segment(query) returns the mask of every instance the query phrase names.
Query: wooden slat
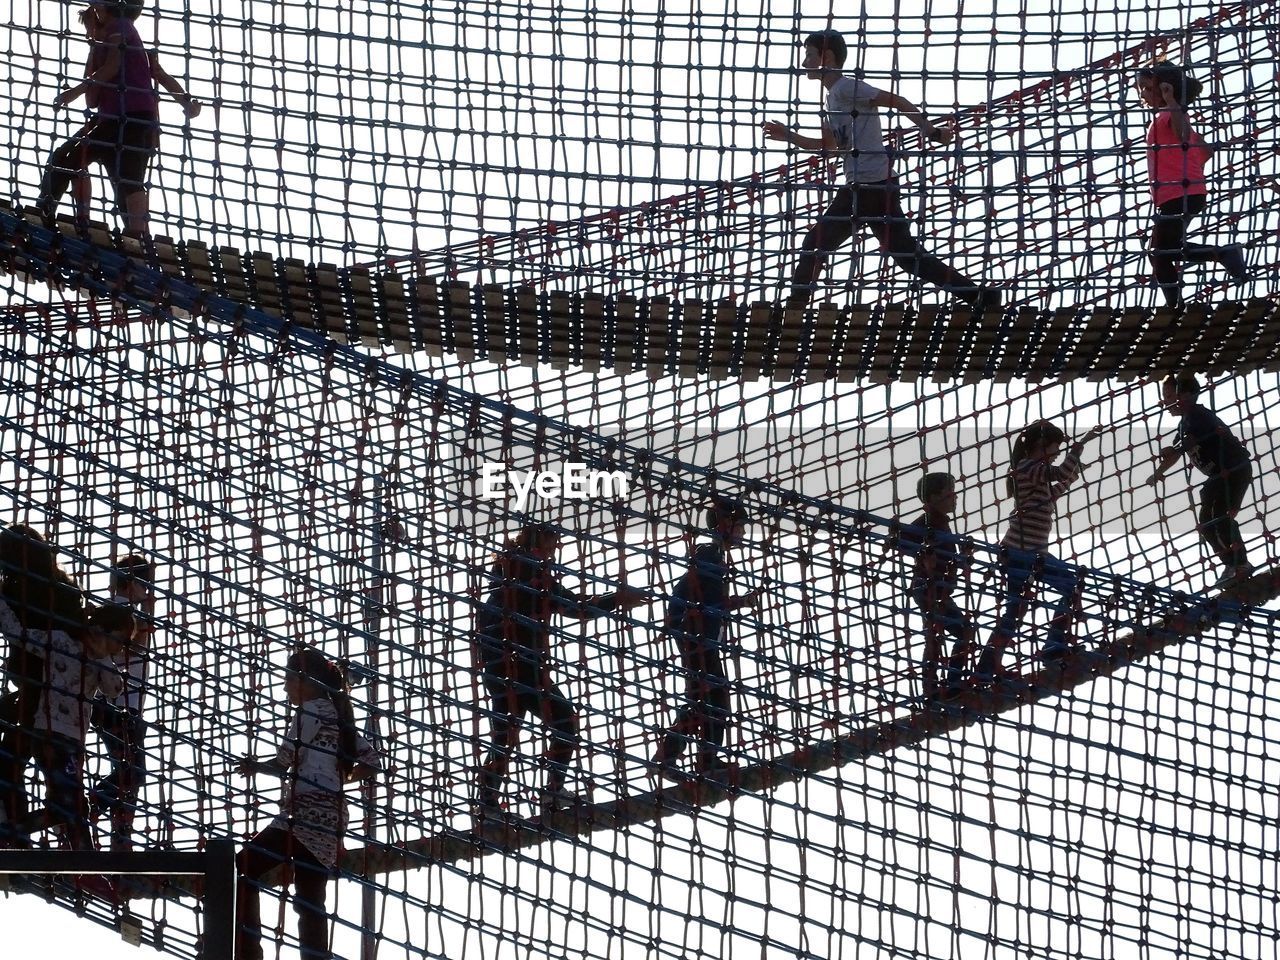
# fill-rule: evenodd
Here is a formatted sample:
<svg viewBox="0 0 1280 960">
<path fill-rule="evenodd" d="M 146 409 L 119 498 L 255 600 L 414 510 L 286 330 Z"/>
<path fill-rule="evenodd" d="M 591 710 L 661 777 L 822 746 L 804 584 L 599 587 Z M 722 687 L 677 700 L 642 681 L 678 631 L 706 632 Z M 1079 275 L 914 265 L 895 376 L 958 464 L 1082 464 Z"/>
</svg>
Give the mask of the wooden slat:
<svg viewBox="0 0 1280 960">
<path fill-rule="evenodd" d="M 770 330 L 773 322 L 774 305 L 766 303 L 753 303 L 748 311 L 746 328 L 744 333 L 740 376 L 744 379 L 756 379 L 763 375 L 766 361 L 765 353 L 770 337 Z"/>
<path fill-rule="evenodd" d="M 1207 312 L 1192 306 L 1185 309 L 1180 316 L 1171 308 L 1163 307 L 1156 311 L 1152 321 L 1169 330 L 1167 339 L 1157 359 L 1153 365 L 1157 370 L 1180 370 L 1192 345 L 1198 339 L 1207 320 Z"/>
<path fill-rule="evenodd" d="M 815 382 L 831 378 L 837 374 L 839 361 L 837 338 L 840 319 L 840 310 L 832 304 L 824 303 L 818 307 L 815 315 L 813 334 L 808 353 L 804 379 Z"/>
<path fill-rule="evenodd" d="M 1113 311 L 1107 306 L 1096 307 L 1089 313 L 1083 329 L 1070 347 L 1060 375 L 1070 376 L 1081 375 L 1091 370 L 1094 361 L 1106 345 L 1113 320 Z M 1067 313 L 1069 326 L 1064 327 L 1064 332 L 1076 327 L 1078 323 L 1075 308 L 1066 308 L 1055 311 L 1055 320 Z"/>
<path fill-rule="evenodd" d="M 183 277 L 182 263 L 173 240 L 166 236 L 156 236 L 151 243 L 154 253 L 154 261 L 167 276 L 176 277 Z"/>
<path fill-rule="evenodd" d="M 701 362 L 704 358 L 700 356 L 702 343 L 702 330 L 704 317 L 703 302 L 695 297 L 681 301 L 678 313 L 678 336 L 676 341 L 675 366 L 677 373 L 682 376 L 696 376 L 705 369 Z"/>
<path fill-rule="evenodd" d="M 882 383 L 887 382 L 892 378 L 894 356 L 900 345 L 899 339 L 902 334 L 907 312 L 903 305 L 890 303 L 883 309 L 878 326 L 875 346 L 867 374 L 869 381 Z"/>
<path fill-rule="evenodd" d="M 932 378 L 933 382 L 941 382 L 961 376 L 963 356 L 962 350 L 965 339 L 969 331 L 971 315 L 967 308 L 953 307 L 941 340 L 937 363 L 934 368 Z"/>
<path fill-rule="evenodd" d="M 579 331 L 581 346 L 581 361 L 584 369 L 590 372 L 599 372 L 604 364 L 607 334 L 606 325 L 606 314 L 604 298 L 600 294 L 588 293 L 582 297 L 581 315 L 581 325 Z"/>
<path fill-rule="evenodd" d="M 546 362 L 556 369 L 567 369 L 574 363 L 573 346 L 571 335 L 573 321 L 572 314 L 575 309 L 571 293 L 563 291 L 552 291 L 548 296 L 549 308 L 546 317 L 546 334 L 542 341 L 542 356 Z"/>
<path fill-rule="evenodd" d="M 375 275 L 374 280 L 376 295 L 392 345 L 397 352 L 408 353 L 418 349 L 419 345 L 408 307 L 408 301 L 404 279 L 397 273 L 384 272 Z"/>
<path fill-rule="evenodd" d="M 645 368 L 651 380 L 667 375 L 666 365 L 670 352 L 668 340 L 670 333 L 670 301 L 665 297 L 657 297 L 648 301 L 648 313 L 645 326 Z"/>
<path fill-rule="evenodd" d="M 636 352 L 641 336 L 638 320 L 637 299 L 630 295 L 621 295 L 615 300 L 614 343 L 613 349 L 614 366 L 619 374 L 625 375 L 638 369 Z"/>
<path fill-rule="evenodd" d="M 511 331 L 514 350 L 513 356 L 528 365 L 536 364 L 539 359 L 539 338 L 541 322 L 538 293 L 533 287 L 523 286 L 517 292 L 514 319 L 515 330 Z"/>
<path fill-rule="evenodd" d="M 441 302 L 441 293 L 438 282 L 435 278 L 425 277 L 417 277 L 410 280 L 409 287 L 409 312 L 423 350 L 430 355 L 441 356 L 451 344 L 447 344 L 445 328 L 442 318 Z"/>
<path fill-rule="evenodd" d="M 346 309 L 360 342 L 367 347 L 377 349 L 390 339 L 383 327 L 381 313 L 373 292 L 372 274 L 368 267 L 356 265 L 347 268 L 339 273 L 345 297 Z"/>
<path fill-rule="evenodd" d="M 1264 319 L 1260 333 L 1246 356 L 1245 365 L 1264 367 L 1276 359 L 1280 350 L 1280 301 L 1275 301 L 1269 315 Z"/>
<path fill-rule="evenodd" d="M 1258 300 L 1251 300 L 1246 305 L 1232 332 L 1224 341 L 1222 347 L 1207 371 L 1215 374 L 1235 371 L 1248 362 L 1248 358 L 1259 337 L 1265 329 L 1268 318 L 1276 310 L 1276 305 L 1268 301 Z"/>
<path fill-rule="evenodd" d="M 1145 326 L 1128 358 L 1120 366 L 1116 375 L 1123 380 L 1131 380 L 1138 377 L 1150 376 L 1160 353 L 1171 332 L 1147 309 L 1139 307 Z"/>
<path fill-rule="evenodd" d="M 940 310 L 937 305 L 929 304 L 918 309 L 911 325 L 911 329 L 900 354 L 895 361 L 899 378 L 905 380 L 915 380 L 921 376 L 930 360 L 930 349 L 934 339 L 941 337 L 938 321 Z"/>
<path fill-rule="evenodd" d="M 239 251 L 229 247 L 219 246 L 216 255 L 219 268 L 217 278 L 219 294 L 240 303 L 251 303 L 251 298 L 246 279 L 243 258 Z"/>
<path fill-rule="evenodd" d="M 316 305 L 317 290 L 314 278 L 306 263 L 296 258 L 285 258 L 281 265 L 281 276 L 286 297 L 282 309 L 287 319 L 309 329 L 315 329 L 317 312 Z"/>
<path fill-rule="evenodd" d="M 1088 373 L 1088 378 L 1093 382 L 1117 375 L 1141 336 L 1146 324 L 1146 313 L 1144 309 L 1130 307 L 1114 316 L 1107 339 Z"/>
<path fill-rule="evenodd" d="M 1034 383 L 1051 376 L 1064 375 L 1071 352 L 1079 341 L 1073 343 L 1072 332 L 1079 322 L 1080 310 L 1076 307 L 1064 307 L 1053 311 L 1044 317 L 1044 326 L 1040 340 L 1027 362 L 1023 376 L 1028 381 Z M 1055 370 L 1056 364 L 1062 364 L 1062 374 Z"/>
<path fill-rule="evenodd" d="M 794 379 L 800 371 L 802 357 L 808 341 L 812 339 L 813 321 L 814 310 L 783 310 L 783 321 L 776 333 L 776 345 L 773 349 L 772 379 L 786 381 Z"/>
<path fill-rule="evenodd" d="M 441 299 L 443 324 L 446 349 L 456 354 L 461 360 L 469 362 L 476 359 L 474 326 L 472 320 L 472 287 L 468 284 L 456 281 L 449 281 L 441 288 Z"/>
<path fill-rule="evenodd" d="M 842 359 L 840 370 L 838 377 L 839 382 L 852 382 L 862 378 L 865 374 L 865 367 L 868 363 L 867 354 L 873 323 L 873 312 L 869 306 L 857 304 L 841 312 L 840 322 L 837 328 L 837 339 Z"/>
<path fill-rule="evenodd" d="M 481 290 L 481 299 L 484 307 L 483 322 L 478 325 L 477 338 L 485 356 L 499 362 L 509 358 L 508 341 L 508 329 L 510 325 L 508 316 L 507 287 L 497 284 L 484 284 Z"/>
<path fill-rule="evenodd" d="M 249 257 L 249 274 L 246 279 L 251 289 L 255 306 L 278 317 L 283 316 L 282 299 L 275 273 L 275 260 L 264 252 L 252 252 Z"/>
<path fill-rule="evenodd" d="M 740 316 L 737 306 L 730 301 L 721 301 L 715 305 L 711 335 L 709 339 L 707 371 L 710 376 L 717 379 L 727 379 L 738 364 L 737 345 Z"/>
<path fill-rule="evenodd" d="M 1021 371 L 1028 362 L 1027 355 L 1030 348 L 1033 334 L 1037 332 L 1037 328 L 1040 323 L 1040 313 L 1032 308 L 1022 307 L 1017 310 L 1010 325 L 1009 332 L 1004 348 L 994 372 L 994 379 L 998 382 L 1007 383 Z"/>
<path fill-rule="evenodd" d="M 1242 304 L 1235 302 L 1227 302 L 1218 304 L 1202 330 L 1199 338 L 1189 349 L 1184 365 L 1194 370 L 1201 371 L 1208 369 L 1221 348 L 1228 334 L 1235 326 L 1244 309 Z"/>
<path fill-rule="evenodd" d="M 325 330 L 332 336 L 344 342 L 349 342 L 354 336 L 348 329 L 348 320 L 345 309 L 338 268 L 332 264 L 320 263 L 314 269 L 314 303 L 316 310 L 316 327 Z"/>
<path fill-rule="evenodd" d="M 188 280 L 201 289 L 207 292 L 215 292 L 216 286 L 214 268 L 208 247 L 199 241 L 184 241 L 179 247 L 179 255 L 184 267 L 184 273 Z"/>
<path fill-rule="evenodd" d="M 1010 312 L 994 309 L 971 313 L 970 331 L 961 348 L 962 357 L 957 360 L 957 369 L 963 383 L 972 384 L 987 379 L 993 375 L 1008 332 Z"/>
</svg>

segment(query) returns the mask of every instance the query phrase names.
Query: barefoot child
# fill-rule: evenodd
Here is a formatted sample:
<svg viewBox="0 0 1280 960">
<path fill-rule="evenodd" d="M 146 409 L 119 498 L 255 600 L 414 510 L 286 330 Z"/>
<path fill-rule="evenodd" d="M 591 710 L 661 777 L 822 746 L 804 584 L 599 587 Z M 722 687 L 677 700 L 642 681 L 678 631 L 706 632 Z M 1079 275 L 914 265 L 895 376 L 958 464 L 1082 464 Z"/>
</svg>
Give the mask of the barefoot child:
<svg viewBox="0 0 1280 960">
<path fill-rule="evenodd" d="M 348 813 L 343 790 L 345 783 L 374 777 L 381 764 L 373 747 L 358 735 L 346 678 L 341 669 L 317 650 L 306 647 L 289 656 L 284 691 L 295 710 L 287 733 L 274 759 L 242 758 L 238 771 L 245 776 L 261 772 L 285 779 L 281 813 L 263 830 L 250 839 L 237 857 L 238 874 L 236 960 L 262 960 L 258 880 L 279 865 L 289 863 L 293 869 L 300 955 L 307 960 L 328 960 L 331 956 L 326 903 L 329 874 L 337 867 Z"/>
<path fill-rule="evenodd" d="M 1248 559 L 1239 526 L 1235 518 L 1252 481 L 1252 462 L 1248 451 L 1214 412 L 1199 402 L 1200 385 L 1194 374 L 1185 373 L 1167 377 L 1162 386 L 1164 406 L 1181 418 L 1174 445 L 1162 450 L 1157 468 L 1147 483 L 1153 487 L 1184 454 L 1208 479 L 1200 489 L 1199 533 L 1203 539 L 1217 555 L 1223 566 L 1223 573 L 1215 586 L 1224 587 L 1249 577 L 1254 569 Z"/>
<path fill-rule="evenodd" d="M 804 238 L 801 256 L 793 274 L 789 306 L 803 306 L 809 302 L 826 256 L 840 247 L 860 227 L 869 230 L 879 241 L 882 251 L 908 273 L 951 293 L 974 307 L 999 306 L 999 290 L 982 287 L 925 251 L 912 234 L 910 223 L 901 206 L 899 187 L 892 174 L 889 152 L 883 140 L 879 110 L 885 108 L 900 111 L 934 141 L 943 145 L 952 139 L 952 130 L 932 125 L 913 104 L 892 92 L 882 91 L 841 72 L 847 58 L 847 44 L 839 31 L 825 30 L 811 34 L 805 39 L 803 67 L 809 79 L 820 81 L 827 92 L 825 117 L 820 137 L 806 137 L 773 120 L 763 126 L 765 137 L 811 151 L 838 151 L 844 158 L 846 184 L 839 188 L 832 203 Z"/>
<path fill-rule="evenodd" d="M 1038 421 L 1025 428 L 1013 445 L 1007 488 L 1015 503 L 1003 541 L 1006 584 L 1005 608 L 978 665 L 978 679 L 986 683 L 1002 674 L 1001 656 L 1014 638 L 1032 600 L 1031 589 L 1034 585 L 1046 586 L 1059 595 L 1043 650 L 1045 660 L 1060 659 L 1068 650 L 1073 607 L 1079 587 L 1073 574 L 1047 552 L 1058 500 L 1078 476 L 1083 445 L 1101 434 L 1101 427 L 1095 427 L 1071 446 L 1061 464 L 1056 462 L 1067 436 L 1049 421 Z"/>
<path fill-rule="evenodd" d="M 1192 221 L 1204 210 L 1208 191 L 1205 168 L 1212 151 L 1191 125 L 1187 108 L 1200 92 L 1203 86 L 1174 63 L 1162 62 L 1138 71 L 1136 86 L 1144 103 L 1157 112 L 1146 134 L 1148 169 L 1155 210 L 1155 216 L 1150 239 L 1150 256 L 1156 281 L 1168 306 L 1175 307 L 1183 305 L 1180 262 L 1219 262 L 1235 280 L 1248 279 L 1242 247 L 1238 244 L 1214 247 L 1186 243 L 1186 233 Z"/>
<path fill-rule="evenodd" d="M 716 498 L 705 512 L 704 530 L 711 540 L 696 547 L 687 571 L 674 588 L 666 616 L 666 629 L 674 638 L 681 657 L 681 671 L 685 680 L 685 701 L 651 761 L 651 770 L 673 779 L 681 779 L 672 764 L 692 745 L 697 749 L 696 770 L 707 773 L 724 764 L 719 755 L 731 713 L 730 687 L 722 658 L 723 629 L 729 612 L 755 606 L 759 599 L 760 589 L 736 596 L 729 593 L 726 550 L 741 543 L 749 517 L 741 504 L 726 498 Z"/>
<path fill-rule="evenodd" d="M 902 528 L 899 542 L 917 547 L 917 558 L 910 590 L 912 598 L 924 616 L 926 633 L 922 681 L 922 696 L 929 698 L 956 691 L 966 669 L 975 644 L 975 632 L 972 623 L 952 599 L 962 559 L 953 540 L 950 522 L 957 505 L 954 476 L 943 471 L 925 474 L 918 483 L 917 494 L 924 506 L 924 512 L 911 526 Z M 944 675 L 942 668 L 942 640 L 944 634 L 950 634 L 955 641 Z"/>
</svg>

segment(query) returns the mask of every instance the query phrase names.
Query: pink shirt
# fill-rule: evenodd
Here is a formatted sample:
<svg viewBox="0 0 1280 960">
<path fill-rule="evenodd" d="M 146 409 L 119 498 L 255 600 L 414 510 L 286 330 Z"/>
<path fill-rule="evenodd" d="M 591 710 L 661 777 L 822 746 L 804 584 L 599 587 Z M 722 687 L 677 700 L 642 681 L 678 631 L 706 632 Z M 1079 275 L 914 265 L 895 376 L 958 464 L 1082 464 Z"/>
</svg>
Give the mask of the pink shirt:
<svg viewBox="0 0 1280 960">
<path fill-rule="evenodd" d="M 1189 144 L 1184 147 L 1173 128 L 1171 115 L 1168 110 L 1162 110 L 1157 115 L 1147 132 L 1149 178 L 1156 206 L 1187 196 L 1208 194 L 1204 171 L 1209 152 L 1201 136 L 1192 130 Z"/>
</svg>

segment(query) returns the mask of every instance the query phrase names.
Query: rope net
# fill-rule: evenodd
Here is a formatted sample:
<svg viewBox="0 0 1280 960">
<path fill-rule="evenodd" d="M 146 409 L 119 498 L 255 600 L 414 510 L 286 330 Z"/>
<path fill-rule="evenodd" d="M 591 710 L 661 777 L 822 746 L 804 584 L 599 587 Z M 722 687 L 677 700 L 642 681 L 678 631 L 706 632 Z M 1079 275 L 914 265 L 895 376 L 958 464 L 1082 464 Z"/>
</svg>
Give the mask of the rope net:
<svg viewBox="0 0 1280 960">
<path fill-rule="evenodd" d="M 383 957 L 898 956 L 1274 957 L 1276 797 L 1272 577 L 1224 599 L 1208 588 L 1221 572 L 1197 533 L 1194 479 L 1175 472 L 1155 489 L 1144 483 L 1174 424 L 1148 383 L 762 384 L 633 377 L 425 356 L 393 357 L 345 346 L 93 248 L 0 214 L 6 254 L 24 237 L 23 263 L 9 257 L 0 355 L 0 478 L 13 520 L 43 530 L 91 598 L 106 600 L 111 560 L 138 551 L 158 564 L 145 764 L 131 835 L 135 848 L 197 849 L 214 836 L 248 837 L 265 825 L 269 782 L 234 775 L 239 757 L 271 755 L 287 729 L 286 658 L 302 642 L 351 664 L 358 725 L 381 751 L 383 772 L 350 797 L 344 856 L 327 902 L 337 955 L 354 957 L 370 937 Z M 594 9 L 469 6 L 324 9 L 280 3 L 223 11 L 159 6 L 154 27 L 161 55 L 213 112 L 165 133 L 151 192 L 153 229 L 310 260 L 377 261 L 407 272 L 581 291 L 747 298 L 786 283 L 799 233 L 824 203 L 822 167 L 760 152 L 758 121 L 797 112 L 816 128 L 815 102 L 795 84 L 796 33 L 821 11 L 674 14 Z M 1272 264 L 1276 16 L 1273 3 L 998 16 L 965 4 L 963 25 L 938 3 L 921 15 L 865 15 L 862 71 L 959 120 L 959 143 L 940 153 L 903 138 L 898 169 L 931 246 L 1038 306 L 1151 298 L 1137 283 L 1148 219 L 1136 216 L 1144 113 L 1120 99 L 1136 65 L 1164 51 L 1206 68 L 1205 137 L 1223 144 L 1201 236 L 1246 239 L 1256 264 Z M 1042 416 L 1076 437 L 1101 424 L 1081 477 L 1058 503 L 1049 581 L 1069 582 L 1076 646 L 1062 663 L 1042 656 L 1056 597 L 1045 589 L 1002 660 L 1015 677 L 942 703 L 923 697 L 925 628 L 910 591 L 918 554 L 901 532 L 920 512 L 916 481 L 941 468 L 958 478 L 953 528 L 970 539 L 954 597 L 985 645 L 1006 603 L 1009 441 Z M 580 724 L 566 786 L 580 802 L 543 814 L 548 731 L 530 718 L 500 785 L 500 813 L 474 809 L 493 716 L 474 639 L 494 550 L 531 519 L 562 533 L 554 573 L 577 592 L 644 591 L 642 604 L 551 624 L 552 673 Z M 728 617 L 724 650 L 731 702 L 719 774 L 655 782 L 652 761 L 681 704 L 686 678 L 663 614 L 700 538 L 702 511 L 712 494 L 740 498 L 754 520 L 728 557 L 730 591 L 761 598 Z M 55 129 L 46 104 L 81 59 L 62 8 L 41 8 L 9 29 L 12 193 L 29 201 Z M 1245 548 L 1261 570 L 1272 541 L 1274 374 L 1216 378 L 1210 403 L 1253 455 L 1254 479 L 1240 517 Z M 54 885 L 45 894 L 179 956 L 197 956 L 203 931 L 199 904 L 175 885 L 134 888 L 119 904 Z M 484 495 L 484 467 L 558 474 L 571 462 L 626 479 L 614 496 L 517 503 Z M 866 255 L 857 268 L 831 262 L 825 277 L 869 299 L 910 297 L 903 276 Z M 285 905 L 263 909 L 268 938 L 295 956 L 298 928 Z M 101 741 L 89 735 L 86 782 L 109 768 Z M 1195 274 L 1196 295 L 1221 295 L 1221 273 Z M 1273 266 L 1262 266 L 1252 292 L 1270 292 Z"/>
</svg>

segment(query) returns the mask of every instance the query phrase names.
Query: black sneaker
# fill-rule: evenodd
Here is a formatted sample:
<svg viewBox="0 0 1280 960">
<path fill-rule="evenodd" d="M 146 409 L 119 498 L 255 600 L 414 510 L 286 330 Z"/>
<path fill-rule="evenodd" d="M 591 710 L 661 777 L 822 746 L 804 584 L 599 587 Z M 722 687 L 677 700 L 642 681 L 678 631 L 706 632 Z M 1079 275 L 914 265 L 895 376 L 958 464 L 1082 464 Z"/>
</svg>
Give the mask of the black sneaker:
<svg viewBox="0 0 1280 960">
<path fill-rule="evenodd" d="M 1241 282 L 1249 279 L 1249 270 L 1245 258 L 1243 245 L 1237 244 L 1231 244 L 1220 248 L 1218 257 L 1219 261 L 1230 277 L 1236 281 Z"/>
</svg>

